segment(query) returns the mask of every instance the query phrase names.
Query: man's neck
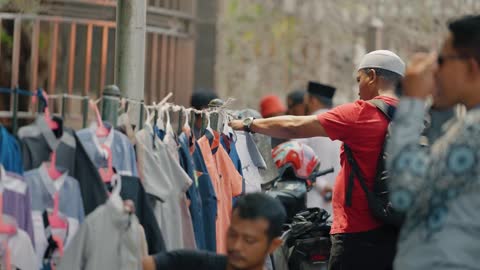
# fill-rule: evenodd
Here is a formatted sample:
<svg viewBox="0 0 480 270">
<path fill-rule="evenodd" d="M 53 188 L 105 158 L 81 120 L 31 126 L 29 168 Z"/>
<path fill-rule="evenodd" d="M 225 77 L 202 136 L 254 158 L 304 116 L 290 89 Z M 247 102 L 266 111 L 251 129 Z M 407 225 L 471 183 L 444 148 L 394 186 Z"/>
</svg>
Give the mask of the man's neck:
<svg viewBox="0 0 480 270">
<path fill-rule="evenodd" d="M 394 90 L 392 89 L 384 89 L 386 90 L 381 89 L 378 91 L 379 95 L 377 96 L 384 96 L 394 98 L 399 98 L 396 95 Z"/>
<path fill-rule="evenodd" d="M 318 111 L 324 109 L 329 109 L 325 106 L 321 105 L 317 106 L 314 106 L 313 109 L 312 107 L 310 112 L 309 110 L 309 114 L 313 114 Z"/>
<path fill-rule="evenodd" d="M 227 264 L 227 266 L 226 270 L 263 270 L 265 269 L 264 265 L 261 265 L 253 267 L 246 269 L 240 269 L 236 268 L 229 264 Z"/>
<path fill-rule="evenodd" d="M 463 103 L 467 109 L 468 110 L 480 107 L 480 96 L 476 90 L 475 92 L 474 92 L 466 98 L 465 97 L 465 101 Z"/>
</svg>

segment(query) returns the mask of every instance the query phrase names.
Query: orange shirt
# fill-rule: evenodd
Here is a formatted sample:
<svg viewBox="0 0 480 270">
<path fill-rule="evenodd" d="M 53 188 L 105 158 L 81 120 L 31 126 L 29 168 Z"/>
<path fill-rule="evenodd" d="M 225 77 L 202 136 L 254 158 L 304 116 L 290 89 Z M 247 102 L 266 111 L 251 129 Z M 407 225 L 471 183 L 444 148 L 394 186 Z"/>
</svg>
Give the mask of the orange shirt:
<svg viewBox="0 0 480 270">
<path fill-rule="evenodd" d="M 216 194 L 217 200 L 216 238 L 217 253 L 222 254 L 226 254 L 226 236 L 229 225 L 230 225 L 232 209 L 232 198 L 241 194 L 242 192 L 242 177 L 236 169 L 228 154 L 219 142 L 219 134 L 215 132 L 213 141 L 211 146 L 208 138 L 204 136 L 197 141 L 201 151 Z"/>
</svg>

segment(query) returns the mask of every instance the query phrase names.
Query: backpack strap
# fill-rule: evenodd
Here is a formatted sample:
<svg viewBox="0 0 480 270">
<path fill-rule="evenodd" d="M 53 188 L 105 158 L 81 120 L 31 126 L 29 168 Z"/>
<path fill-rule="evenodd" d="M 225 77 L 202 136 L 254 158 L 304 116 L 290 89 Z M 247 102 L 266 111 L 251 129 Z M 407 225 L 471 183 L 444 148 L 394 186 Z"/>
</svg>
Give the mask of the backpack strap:
<svg viewBox="0 0 480 270">
<path fill-rule="evenodd" d="M 353 156 L 352 149 L 345 144 L 344 145 L 344 150 L 346 154 L 348 163 L 350 164 L 351 168 L 348 181 L 346 193 L 345 202 L 346 206 L 351 206 L 352 204 L 352 196 L 354 184 L 354 179 L 356 175 L 357 180 L 358 179 L 361 186 L 365 193 L 367 194 L 370 192 L 367 187 L 366 180 L 363 176 L 357 163 Z"/>
<path fill-rule="evenodd" d="M 363 176 L 361 172 L 360 168 L 353 155 L 351 148 L 344 144 L 344 150 L 347 157 L 347 160 L 351 167 L 351 169 L 348 180 L 345 201 L 346 206 L 352 206 L 352 196 L 354 184 L 354 178 L 356 177 L 359 181 L 362 188 L 367 195 L 370 192 L 366 184 L 366 180 Z M 393 106 L 380 99 L 373 99 L 368 101 L 376 107 L 382 112 L 389 122 L 393 119 L 396 109 L 397 108 Z M 378 163 L 380 163 L 383 157 L 379 157 Z M 382 147 L 381 152 L 382 154 L 384 151 L 384 147 Z"/>
<path fill-rule="evenodd" d="M 368 101 L 370 103 L 377 107 L 385 116 L 388 120 L 389 122 L 392 121 L 396 110 L 396 107 L 391 105 L 380 99 L 373 99 Z"/>
</svg>

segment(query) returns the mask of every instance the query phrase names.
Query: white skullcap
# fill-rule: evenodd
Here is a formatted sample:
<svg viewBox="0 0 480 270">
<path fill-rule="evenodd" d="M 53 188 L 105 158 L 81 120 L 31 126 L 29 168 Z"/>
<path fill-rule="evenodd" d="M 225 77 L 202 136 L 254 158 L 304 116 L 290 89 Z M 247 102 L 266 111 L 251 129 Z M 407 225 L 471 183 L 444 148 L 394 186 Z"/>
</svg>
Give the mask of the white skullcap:
<svg viewBox="0 0 480 270">
<path fill-rule="evenodd" d="M 377 50 L 369 53 L 364 56 L 363 57 L 360 63 L 358 70 L 369 68 L 377 68 L 387 70 L 398 74 L 404 77 L 405 69 L 405 64 L 399 56 L 392 52 L 388 50 Z"/>
</svg>

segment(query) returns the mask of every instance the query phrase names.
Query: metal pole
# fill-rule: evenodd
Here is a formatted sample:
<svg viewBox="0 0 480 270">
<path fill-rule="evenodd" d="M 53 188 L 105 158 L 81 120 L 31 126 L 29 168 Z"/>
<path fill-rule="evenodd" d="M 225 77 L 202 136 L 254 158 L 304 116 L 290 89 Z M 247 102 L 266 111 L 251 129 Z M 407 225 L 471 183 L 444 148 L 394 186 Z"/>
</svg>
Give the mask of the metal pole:
<svg viewBox="0 0 480 270">
<path fill-rule="evenodd" d="M 117 125 L 118 111 L 120 104 L 120 98 L 121 94 L 119 88 L 114 85 L 108 85 L 103 91 L 102 109 L 101 113 L 102 117 L 102 120 L 106 121 L 112 124 L 113 128 Z"/>
<path fill-rule="evenodd" d="M 82 112 L 83 120 L 82 127 L 85 128 L 86 128 L 88 119 L 88 111 L 89 99 L 87 95 L 82 101 L 83 107 Z"/>
<path fill-rule="evenodd" d="M 144 119 L 144 115 L 145 111 L 144 111 L 145 109 L 143 105 L 143 101 L 142 99 L 142 104 L 140 104 L 140 116 L 139 120 L 138 129 L 139 130 L 143 129 Z"/>
<path fill-rule="evenodd" d="M 65 120 L 66 114 L 66 105 L 67 101 L 66 103 L 67 100 L 65 96 L 65 93 L 62 97 L 62 104 L 61 115 L 65 122 L 66 118 Z"/>
<path fill-rule="evenodd" d="M 147 1 L 131 0 L 118 0 L 116 12 L 116 26 L 115 79 L 115 84 L 120 88 L 122 96 L 128 98 L 140 101 L 144 99 L 144 83 L 145 55 L 146 33 Z M 137 119 L 138 113 L 136 107 L 135 110 L 130 110 L 131 115 L 130 119 Z"/>
<path fill-rule="evenodd" d="M 17 118 L 18 112 L 18 93 L 17 88 L 16 86 L 13 90 L 13 106 L 12 119 L 13 123 L 12 126 L 13 134 L 15 134 L 17 133 L 18 125 L 18 116 Z"/>
</svg>

